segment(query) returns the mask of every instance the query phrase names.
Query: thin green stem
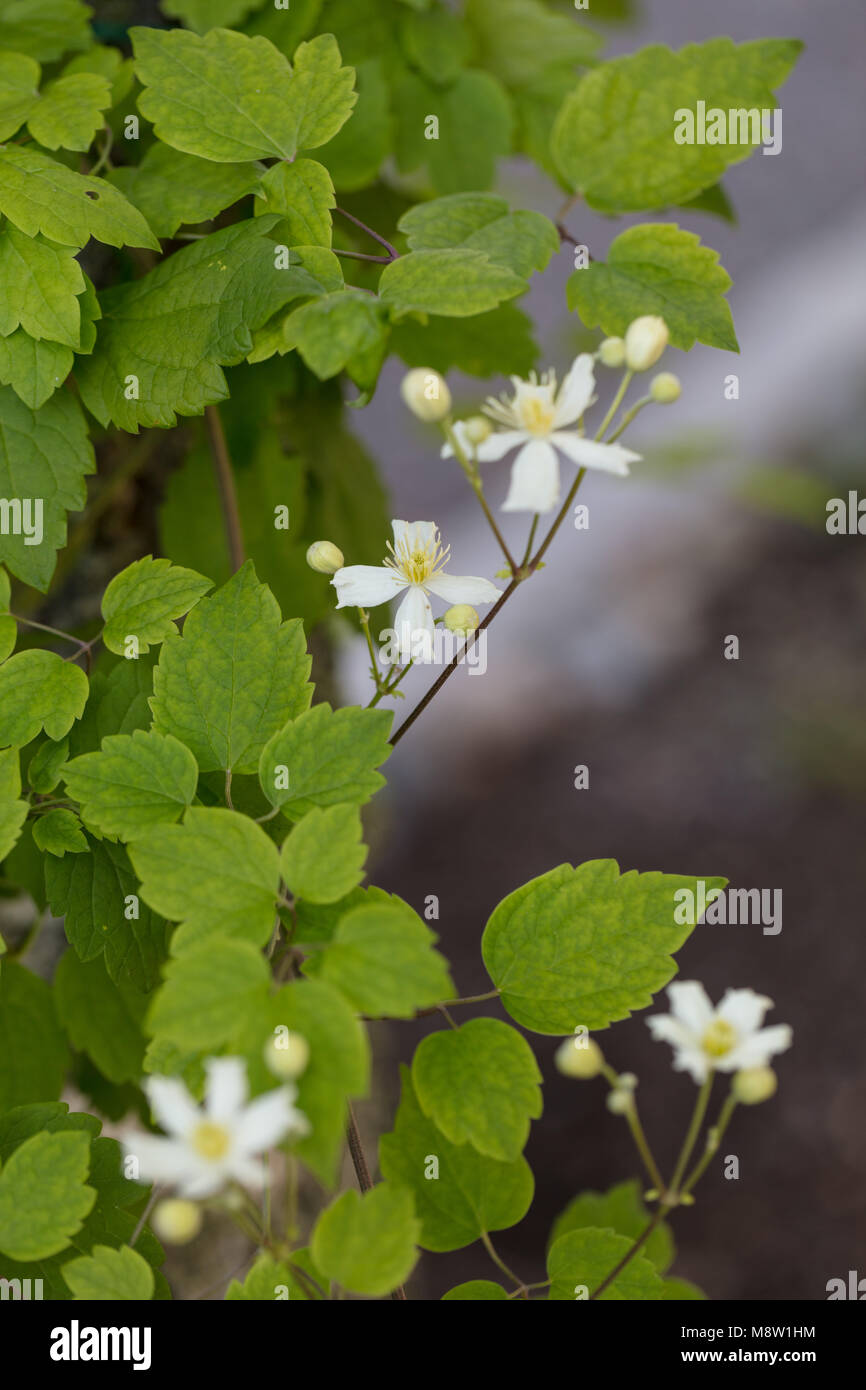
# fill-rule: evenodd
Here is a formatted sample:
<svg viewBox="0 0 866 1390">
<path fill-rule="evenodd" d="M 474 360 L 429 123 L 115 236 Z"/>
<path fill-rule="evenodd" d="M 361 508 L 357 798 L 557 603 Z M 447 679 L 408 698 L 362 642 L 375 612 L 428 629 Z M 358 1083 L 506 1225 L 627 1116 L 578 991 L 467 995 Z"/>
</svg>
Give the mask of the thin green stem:
<svg viewBox="0 0 866 1390">
<path fill-rule="evenodd" d="M 525 568 L 528 564 L 532 549 L 540 518 L 540 514 L 536 513 L 533 517 L 523 557 L 521 563 L 521 569 Z"/>
<path fill-rule="evenodd" d="M 7 616 L 11 617 L 17 622 L 22 623 L 27 626 L 47 633 L 75 644 L 81 649 L 92 645 L 97 639 L 86 642 L 70 633 L 31 619 L 11 613 Z"/>
<path fill-rule="evenodd" d="M 621 383 L 603 420 L 594 438 L 597 442 L 602 439 L 613 418 L 622 402 L 634 374 L 632 370 L 627 369 L 624 374 Z"/>
<path fill-rule="evenodd" d="M 516 575 L 517 567 L 515 561 L 485 498 L 481 480 L 477 465 L 467 457 L 460 444 L 450 418 L 443 421 L 443 432 L 454 454 L 467 477 L 480 504 L 486 519 L 509 566 L 512 576 Z"/>
<path fill-rule="evenodd" d="M 481 1239 L 490 1257 L 494 1263 L 516 1286 L 515 1292 L 525 1298 L 527 1286 L 507 1265 L 498 1254 L 493 1245 L 489 1235 L 486 1231 L 481 1231 Z"/>
<path fill-rule="evenodd" d="M 359 618 L 366 640 L 371 663 L 371 672 L 375 685 L 377 694 L 381 696 L 384 692 L 376 654 L 369 625 L 369 615 L 365 609 L 358 607 Z"/>
<path fill-rule="evenodd" d="M 676 1199 L 679 1195 L 679 1186 L 695 1143 L 708 1106 L 715 1073 L 711 1070 L 706 1080 L 699 1090 L 690 1124 L 671 1181 L 669 1189 L 670 1196 Z"/>
<path fill-rule="evenodd" d="M 737 1100 L 730 1092 L 722 1106 L 716 1125 L 708 1129 L 705 1152 L 681 1188 L 681 1195 L 686 1195 L 690 1193 L 706 1169 L 718 1150 L 722 1138 L 737 1105 Z"/>
<path fill-rule="evenodd" d="M 107 124 L 104 128 L 105 134 L 105 139 L 104 144 L 97 161 L 90 171 L 89 176 L 94 177 L 100 174 L 103 168 L 110 164 L 109 158 L 113 144 L 113 132 Z"/>
<path fill-rule="evenodd" d="M 222 506 L 231 568 L 234 573 L 246 562 L 240 515 L 231 462 L 220 415 L 215 405 L 207 405 L 205 409 L 205 423 Z"/>
<path fill-rule="evenodd" d="M 630 1106 L 625 1112 L 625 1117 L 637 1149 L 648 1175 L 657 1191 L 661 1193 L 664 1189 L 664 1182 L 649 1145 L 639 1117 L 636 1100 L 632 1097 Z"/>
<path fill-rule="evenodd" d="M 642 409 L 647 405 L 653 402 L 652 396 L 648 395 L 639 399 L 622 417 L 617 427 L 606 442 L 611 443 L 615 442 Z"/>
<path fill-rule="evenodd" d="M 613 1269 L 589 1296 L 590 1301 L 597 1300 L 604 1291 L 619 1275 L 639 1252 L 663 1218 L 667 1209 L 662 1203 L 655 1212 L 648 1225 L 629 1250 Z"/>
</svg>

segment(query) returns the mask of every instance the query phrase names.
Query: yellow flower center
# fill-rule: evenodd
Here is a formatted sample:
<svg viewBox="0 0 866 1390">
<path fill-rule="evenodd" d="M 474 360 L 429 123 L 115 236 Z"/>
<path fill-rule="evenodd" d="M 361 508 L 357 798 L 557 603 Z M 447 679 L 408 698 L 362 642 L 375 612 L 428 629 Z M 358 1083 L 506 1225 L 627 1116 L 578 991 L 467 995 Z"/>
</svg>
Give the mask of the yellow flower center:
<svg viewBox="0 0 866 1390">
<path fill-rule="evenodd" d="M 203 1121 L 196 1126 L 190 1137 L 191 1146 L 200 1156 L 208 1160 L 218 1160 L 224 1157 L 230 1146 L 230 1134 L 223 1126 L 207 1121 Z"/>
<path fill-rule="evenodd" d="M 726 1055 L 733 1049 L 737 1042 L 737 1033 L 731 1024 L 721 1019 L 716 1019 L 705 1032 L 702 1039 L 702 1049 L 709 1057 L 720 1058 Z"/>
<path fill-rule="evenodd" d="M 393 558 L 385 560 L 385 565 L 400 574 L 411 585 L 422 585 L 446 565 L 450 552 L 450 547 L 443 548 L 440 543 L 438 531 L 434 531 L 432 538 L 426 545 L 416 542 L 411 550 L 408 542 L 404 539 L 399 542 L 396 548 L 388 541 L 388 548 Z"/>
<path fill-rule="evenodd" d="M 544 437 L 552 431 L 555 414 L 555 405 L 548 400 L 532 395 L 527 395 L 519 402 L 518 409 L 523 426 L 530 433 Z"/>
</svg>

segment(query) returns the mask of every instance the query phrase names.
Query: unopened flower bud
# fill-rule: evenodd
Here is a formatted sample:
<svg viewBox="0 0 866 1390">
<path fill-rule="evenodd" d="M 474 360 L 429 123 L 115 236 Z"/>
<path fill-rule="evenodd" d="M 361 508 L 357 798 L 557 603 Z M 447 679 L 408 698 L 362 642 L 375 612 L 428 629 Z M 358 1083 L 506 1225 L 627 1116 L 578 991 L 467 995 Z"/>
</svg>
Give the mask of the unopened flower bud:
<svg viewBox="0 0 866 1390">
<path fill-rule="evenodd" d="M 625 356 L 626 364 L 630 370 L 639 372 L 647 370 L 657 362 L 663 353 L 668 343 L 669 333 L 668 327 L 663 318 L 656 316 L 641 316 L 629 325 L 625 337 Z"/>
<path fill-rule="evenodd" d="M 744 1104 L 756 1104 L 768 1100 L 776 1092 L 778 1084 L 775 1072 L 768 1066 L 743 1069 L 735 1074 L 732 1085 L 732 1094 L 737 1101 Z"/>
<path fill-rule="evenodd" d="M 585 1035 L 565 1040 L 557 1050 L 555 1057 L 555 1065 L 560 1073 L 573 1079 L 592 1079 L 600 1073 L 604 1065 L 604 1058 L 601 1050 L 594 1040 Z"/>
<path fill-rule="evenodd" d="M 447 383 L 439 373 L 430 368 L 416 368 L 406 374 L 401 384 L 401 392 L 404 402 L 416 417 L 426 422 L 438 422 L 445 418 L 451 411 L 451 395 Z"/>
<path fill-rule="evenodd" d="M 630 1091 L 625 1089 L 613 1088 L 609 1093 L 606 1099 L 606 1104 L 609 1111 L 614 1114 L 619 1115 L 625 1114 L 632 1107 L 632 1095 Z"/>
<path fill-rule="evenodd" d="M 624 365 L 626 349 L 625 341 L 620 337 L 609 337 L 602 342 L 598 350 L 598 356 L 603 365 L 610 368 L 616 368 Z"/>
<path fill-rule="evenodd" d="M 492 423 L 482 415 L 475 415 L 462 422 L 463 430 L 466 439 L 472 446 L 477 446 L 485 441 L 492 432 Z"/>
<path fill-rule="evenodd" d="M 310 545 L 306 554 L 307 564 L 318 573 L 332 575 L 344 566 L 344 556 L 340 549 L 330 541 L 317 541 Z"/>
<path fill-rule="evenodd" d="M 675 374 L 668 372 L 663 372 L 656 375 L 653 379 L 650 386 L 650 394 L 655 402 L 661 404 L 672 404 L 680 397 L 682 389 L 680 380 Z"/>
<path fill-rule="evenodd" d="M 202 1225 L 202 1214 L 200 1208 L 193 1201 L 175 1198 L 161 1200 L 154 1209 L 151 1223 L 158 1236 L 168 1244 L 180 1245 L 188 1243 L 198 1235 Z"/>
<path fill-rule="evenodd" d="M 266 1065 L 273 1075 L 283 1080 L 294 1080 L 303 1073 L 309 1063 L 310 1049 L 307 1040 L 300 1034 L 291 1032 L 269 1038 L 265 1045 L 263 1054 Z"/>
<path fill-rule="evenodd" d="M 467 604 L 457 604 L 448 609 L 444 616 L 445 627 L 454 634 L 466 636 L 472 632 L 478 627 L 480 620 L 479 615 L 475 608 Z"/>
</svg>

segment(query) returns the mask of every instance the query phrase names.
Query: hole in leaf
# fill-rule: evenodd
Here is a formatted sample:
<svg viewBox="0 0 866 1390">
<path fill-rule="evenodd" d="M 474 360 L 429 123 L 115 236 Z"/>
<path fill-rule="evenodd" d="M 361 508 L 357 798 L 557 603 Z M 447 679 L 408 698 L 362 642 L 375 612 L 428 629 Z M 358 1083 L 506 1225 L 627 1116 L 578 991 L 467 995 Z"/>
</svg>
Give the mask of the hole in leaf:
<svg viewBox="0 0 866 1390">
<path fill-rule="evenodd" d="M 98 192 L 94 190 L 85 190 L 85 196 L 93 200 L 98 200 L 99 196 L 100 196 Z"/>
</svg>

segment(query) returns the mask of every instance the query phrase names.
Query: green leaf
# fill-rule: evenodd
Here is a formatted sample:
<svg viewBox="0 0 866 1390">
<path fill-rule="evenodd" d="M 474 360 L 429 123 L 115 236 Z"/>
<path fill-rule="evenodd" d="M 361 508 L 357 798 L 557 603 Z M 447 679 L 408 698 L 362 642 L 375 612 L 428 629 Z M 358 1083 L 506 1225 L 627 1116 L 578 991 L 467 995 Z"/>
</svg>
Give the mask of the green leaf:
<svg viewBox="0 0 866 1390">
<path fill-rule="evenodd" d="M 628 872 L 621 876 L 614 860 L 595 860 L 575 868 L 565 863 L 517 889 L 499 904 L 485 927 L 481 950 L 489 974 L 501 992 L 501 1002 L 514 1019 L 524 1027 L 546 1034 L 570 1034 L 577 1025 L 598 1030 L 650 1004 L 653 995 L 671 980 L 676 968 L 670 954 L 678 950 L 694 928 L 675 920 L 678 890 L 696 891 L 696 878 L 669 874 Z M 725 887 L 726 879 L 706 879 L 707 892 Z"/>
<path fill-rule="evenodd" d="M 393 718 L 389 711 L 373 710 L 352 706 L 333 711 L 327 702 L 316 705 L 285 725 L 264 747 L 259 764 L 259 778 L 265 797 L 291 820 L 300 820 L 314 808 L 341 804 L 364 805 L 385 783 L 385 779 L 375 770 L 389 757 L 391 749 L 388 739 Z"/>
<path fill-rule="evenodd" d="M 579 1298 L 588 1299 L 633 1248 L 633 1240 L 617 1234 L 612 1230 L 587 1228 L 567 1233 L 554 1242 L 548 1254 L 547 1267 L 551 1285 L 549 1296 L 551 1300 L 564 1301 Z M 639 1253 L 633 1257 L 618 1276 L 599 1296 L 599 1301 L 636 1301 L 661 1300 L 663 1296 L 663 1283 L 651 1262 Z"/>
<path fill-rule="evenodd" d="M 322 380 L 333 377 L 344 369 L 362 390 L 373 389 L 386 354 L 388 337 L 387 314 L 379 300 L 361 291 L 348 289 L 312 300 L 294 312 L 285 326 L 286 337 L 296 346 L 305 363 Z"/>
<path fill-rule="evenodd" d="M 358 65 L 356 72 L 357 102 L 350 120 L 319 150 L 319 158 L 329 171 L 335 187 L 342 191 L 354 191 L 368 186 L 376 177 L 385 159 L 391 154 L 393 145 L 393 126 L 389 87 L 385 77 L 383 62 L 377 58 Z"/>
<path fill-rule="evenodd" d="M 96 1190 L 84 1184 L 89 1170 L 90 1138 L 84 1133 L 43 1134 L 28 1139 L 16 1149 L 0 1171 L 0 1251 L 16 1260 L 31 1260 L 47 1257 L 64 1249 L 94 1205 Z"/>
<path fill-rule="evenodd" d="M 159 245 L 139 211 L 105 180 L 78 174 L 38 150 L 6 146 L 0 150 L 0 211 L 24 233 L 31 237 L 41 232 L 46 238 L 65 246 L 83 247 L 91 237 L 112 246 L 130 245 L 158 250 Z"/>
<path fill-rule="evenodd" d="M 0 140 L 5 140 L 14 134 L 25 122 L 29 113 L 39 101 L 38 89 L 41 73 L 40 64 L 22 54 L 0 51 Z"/>
<path fill-rule="evenodd" d="M 242 1282 L 234 1280 L 230 1283 L 225 1295 L 226 1301 L 319 1301 L 325 1294 L 319 1295 L 296 1271 L 297 1267 L 307 1272 L 314 1281 L 322 1288 L 322 1277 L 306 1250 L 293 1250 L 289 1261 L 276 1261 L 267 1254 L 260 1255 Z"/>
<path fill-rule="evenodd" d="M 17 622 L 9 613 L 9 608 L 11 596 L 11 587 L 8 575 L 0 564 L 0 661 L 4 660 L 14 649 L 17 639 Z"/>
<path fill-rule="evenodd" d="M 49 83 L 41 90 L 38 103 L 28 116 L 27 125 L 31 135 L 41 145 L 52 150 L 60 148 L 81 151 L 88 151 L 95 133 L 104 123 L 103 113 L 111 104 L 111 86 L 103 76 L 91 73 L 78 73 L 63 76 Z"/>
<path fill-rule="evenodd" d="M 531 1170 L 523 1157 L 507 1164 L 481 1155 L 470 1145 L 453 1146 L 424 1114 L 414 1093 L 410 1072 L 403 1066 L 401 1102 L 392 1132 L 381 1137 L 379 1145 L 380 1165 L 384 1179 L 412 1190 L 421 1227 L 418 1242 L 423 1248 L 443 1253 L 470 1245 L 483 1234 L 511 1227 L 523 1219 L 532 1201 L 534 1186 Z"/>
<path fill-rule="evenodd" d="M 280 871 L 290 890 L 295 896 L 314 903 L 330 903 L 342 898 L 361 881 L 368 850 L 361 840 L 362 832 L 360 816 L 355 806 L 337 805 L 326 808 L 314 808 L 295 828 L 283 844 L 280 856 Z"/>
<path fill-rule="evenodd" d="M 26 54 L 43 62 L 53 61 L 69 50 L 89 48 L 93 38 L 89 23 L 91 11 L 81 0 L 5 0 L 0 13 L 0 48 Z"/>
<path fill-rule="evenodd" d="M 20 800 L 21 784 L 18 750 L 14 748 L 0 749 L 0 860 L 4 859 L 16 843 L 30 808 L 28 802 Z M 0 945 L 0 955 L 4 948 Z"/>
<path fill-rule="evenodd" d="M 259 950 L 246 941 L 217 936 L 213 940 L 205 939 L 168 963 L 165 972 L 165 982 L 154 998 L 149 1015 L 149 1031 L 161 1041 L 174 1044 L 183 1050 L 206 1052 L 220 1048 L 232 1038 L 249 1016 L 264 1003 L 269 977 L 267 965 Z"/>
<path fill-rule="evenodd" d="M 318 977 L 335 986 L 362 1014 L 410 1019 L 417 1010 L 453 998 L 455 993 L 446 961 L 434 948 L 437 937 L 412 909 L 405 904 L 372 902 L 352 909 L 341 917 L 327 950 L 311 958 L 308 964 Z M 309 823 L 305 819 L 299 830 Z"/>
<path fill-rule="evenodd" d="M 310 1046 L 309 1063 L 296 1083 L 298 1091 L 297 1106 L 310 1121 L 311 1133 L 293 1144 L 293 1150 L 325 1185 L 332 1188 L 337 1178 L 345 1148 L 346 1100 L 366 1095 L 369 1086 L 370 1050 L 366 1031 L 345 998 L 325 982 L 304 978 L 280 988 L 251 1010 L 229 1045 L 232 1051 L 246 1058 L 251 1089 L 256 1093 L 273 1088 L 274 1079 L 265 1062 L 264 1053 L 275 1037 L 298 1032 Z"/>
<path fill-rule="evenodd" d="M 4 338 L 0 338 L 0 385 L 9 385 L 25 405 L 37 412 L 62 384 L 72 369 L 74 355 L 72 350 L 62 344 L 32 338 L 21 328 Z"/>
<path fill-rule="evenodd" d="M 703 212 L 717 216 L 730 223 L 736 224 L 737 216 L 732 203 L 722 183 L 717 183 L 704 190 L 693 198 L 679 204 L 682 208 L 691 212 Z"/>
<path fill-rule="evenodd" d="M 498 76 L 506 85 L 519 88 L 535 79 L 551 65 L 572 65 L 592 61 L 602 42 L 598 34 L 587 28 L 572 15 L 552 13 L 542 0 L 466 0 L 466 23 L 474 37 L 483 66 Z"/>
<path fill-rule="evenodd" d="M 161 9 L 169 17 L 179 19 L 188 27 L 202 34 L 216 27 L 227 28 L 236 28 L 248 16 L 250 12 L 262 7 L 266 0 L 162 0 Z"/>
<path fill-rule="evenodd" d="M 508 1295 L 502 1285 L 487 1280 L 476 1280 L 466 1282 L 454 1287 L 442 1296 L 442 1301 L 508 1301 Z"/>
<path fill-rule="evenodd" d="M 134 839 L 156 824 L 175 822 L 195 798 L 199 769 L 190 750 L 172 736 L 153 731 L 136 730 L 132 735 L 110 735 L 105 738 L 101 751 L 86 754 L 67 763 L 63 773 L 67 791 L 73 800 L 80 802 L 85 822 L 105 834 L 127 840 Z"/>
<path fill-rule="evenodd" d="M 136 729 L 149 730 L 152 718 L 148 701 L 152 693 L 154 661 L 153 653 L 140 658 L 116 661 L 107 672 L 102 664 L 93 672 L 90 684 L 90 692 L 84 715 L 71 731 L 69 743 L 73 756 L 98 751 L 106 735 L 119 733 L 130 734 Z"/>
<path fill-rule="evenodd" d="M 707 345 L 732 351 L 739 351 L 729 305 L 723 296 L 731 286 L 731 278 L 718 261 L 718 253 L 700 243 L 699 237 L 672 224 L 645 224 L 627 229 L 614 240 L 609 249 L 607 262 L 595 261 L 571 274 L 567 288 L 568 308 L 577 310 L 587 327 L 601 326 L 606 336 L 622 336 L 632 319 L 649 314 L 662 316 L 668 324 L 672 345 L 689 350 L 697 339 Z"/>
<path fill-rule="evenodd" d="M 446 85 L 453 81 L 468 58 L 471 46 L 471 39 L 459 17 L 438 4 L 435 8 L 411 11 L 401 18 L 400 37 L 404 52 L 409 62 L 437 85 Z"/>
<path fill-rule="evenodd" d="M 47 739 L 38 746 L 29 763 L 27 771 L 27 780 L 31 789 L 41 795 L 46 795 L 55 789 L 60 779 L 62 769 L 67 760 L 69 751 L 69 739 L 65 738 L 57 742 Z"/>
<path fill-rule="evenodd" d="M 323 287 L 301 264 L 293 251 L 285 268 L 277 268 L 278 247 L 268 236 L 279 220 L 271 215 L 237 223 L 201 239 L 163 261 L 142 279 L 109 290 L 101 298 L 103 317 L 94 354 L 78 362 L 77 379 L 86 406 L 104 425 L 111 421 L 134 433 L 141 426 L 174 426 L 177 415 L 201 414 L 207 404 L 222 400 L 228 394 L 221 366 L 242 361 L 253 347 L 253 333 L 292 299 L 323 292 Z"/>
<path fill-rule="evenodd" d="M 143 215 L 156 236 L 161 238 L 173 236 L 180 226 L 205 222 L 255 190 L 259 184 L 258 166 L 253 162 L 220 164 L 175 150 L 166 144 L 154 143 L 138 165 L 120 167 L 111 171 L 109 179 Z"/>
<path fill-rule="evenodd" d="M 413 252 L 393 262 L 384 269 L 378 289 L 381 298 L 398 316 L 417 311 L 463 318 L 482 313 L 524 291 L 527 282 L 508 268 L 495 264 L 481 251 L 456 248 Z"/>
<path fill-rule="evenodd" d="M 0 388 L 0 496 L 9 499 L 42 499 L 42 542 L 35 546 L 28 534 L 0 534 L 0 560 L 20 579 L 44 592 L 53 573 L 57 551 L 66 544 L 66 510 L 81 510 L 86 500 L 84 477 L 95 471 L 95 459 L 82 410 L 71 394 L 65 392 L 51 399 L 39 410 L 26 406 L 10 388 Z M 31 514 L 31 527 L 38 521 L 38 507 Z M 22 506 L 22 521 L 26 519 L 26 507 Z"/>
<path fill-rule="evenodd" d="M 116 1249 L 103 1245 L 95 1245 L 92 1254 L 68 1261 L 63 1267 L 63 1277 L 76 1301 L 148 1301 L 153 1297 L 154 1283 L 153 1269 L 142 1256 L 128 1246 Z"/>
<path fill-rule="evenodd" d="M 335 207 L 334 189 L 330 174 L 323 165 L 313 160 L 301 158 L 292 163 L 280 162 L 270 167 L 261 179 L 256 192 L 256 215 L 267 213 L 278 214 L 283 220 L 280 234 L 285 234 L 290 246 L 322 246 L 330 249 L 332 238 L 331 210 Z"/>
<path fill-rule="evenodd" d="M 124 656 L 129 635 L 136 636 L 139 652 L 147 652 L 150 646 L 177 634 L 175 619 L 187 613 L 212 586 L 211 580 L 194 571 L 173 565 L 166 558 L 154 559 L 148 555 L 128 566 L 111 580 L 103 596 L 101 610 L 106 623 L 103 639 L 109 650 Z"/>
<path fill-rule="evenodd" d="M 129 983 L 143 991 L 153 988 L 165 950 L 165 924 L 139 902 L 139 887 L 124 849 L 118 844 L 90 839 L 90 854 L 47 859 L 45 863 L 46 890 L 53 914 L 64 917 L 67 938 L 83 961 L 93 960 L 104 951 L 108 975 L 117 983 Z"/>
<path fill-rule="evenodd" d="M 512 304 L 505 304 L 494 310 L 466 319 L 431 318 L 424 326 L 408 318 L 393 326 L 390 347 L 409 367 L 429 367 L 444 374 L 456 368 L 472 376 L 484 378 L 501 375 L 517 375 L 525 378 L 536 365 L 539 351 L 534 339 L 532 322 L 525 313 Z"/>
<path fill-rule="evenodd" d="M 354 102 L 354 69 L 343 67 L 334 35 L 324 34 L 299 46 L 294 55 L 294 69 L 270 41 L 217 28 L 203 38 L 185 31 L 136 27 L 131 30 L 137 74 L 146 89 L 138 102 L 143 115 L 154 124 L 157 137 L 174 148 L 222 163 L 269 157 L 292 160 L 300 149 L 314 148 L 330 139 L 350 115 Z"/>
<path fill-rule="evenodd" d="M 0 1055 L 4 1059 L 0 1075 L 0 1111 L 34 1100 L 55 1100 L 61 1092 L 69 1059 L 65 1041 L 57 1021 L 52 991 L 44 981 L 17 963 L 7 961 L 0 970 Z"/>
<path fill-rule="evenodd" d="M 373 1296 L 384 1296 L 402 1284 L 412 1271 L 417 1259 L 416 1243 L 420 1223 L 415 1219 L 412 1195 L 407 1189 L 380 1182 L 363 1196 L 353 1190 L 345 1192 L 322 1213 L 313 1231 L 311 1248 L 315 1262 L 325 1275 L 351 1292 Z"/>
<path fill-rule="evenodd" d="M 640 1185 L 635 1179 L 611 1187 L 606 1193 L 586 1192 L 575 1197 L 556 1220 L 551 1233 L 551 1244 L 568 1233 L 590 1227 L 610 1229 L 634 1242 L 647 1228 L 652 1216 L 642 1201 Z M 662 1221 L 641 1247 L 641 1254 L 663 1275 L 670 1266 L 675 1253 L 673 1238 L 669 1226 Z"/>
<path fill-rule="evenodd" d="M 664 1279 L 662 1297 L 664 1301 L 697 1301 L 706 1300 L 706 1296 L 700 1288 L 689 1281 L 676 1277 Z"/>
<path fill-rule="evenodd" d="M 416 205 L 401 217 L 397 227 L 406 234 L 411 251 L 437 250 L 452 247 L 461 247 L 483 251 L 491 262 L 505 266 L 526 279 L 535 270 L 544 270 L 550 259 L 560 248 L 559 236 L 552 222 L 540 213 L 522 210 L 511 213 L 504 199 L 492 194 L 460 193 Z"/>
<path fill-rule="evenodd" d="M 675 134 L 682 111 L 696 112 L 699 99 L 708 110 L 769 110 L 777 106 L 772 89 L 785 81 L 803 45 L 797 40 L 762 39 L 738 45 L 724 36 L 674 52 L 660 44 L 602 64 L 589 73 L 564 103 L 553 131 L 552 151 L 566 184 L 582 195 L 590 206 L 608 212 L 653 209 L 689 200 L 718 181 L 728 166 L 748 158 L 758 146 L 748 143 L 676 143 Z"/>
<path fill-rule="evenodd" d="M 416 74 L 408 74 L 394 88 L 396 116 L 396 159 L 401 172 L 410 172 L 423 164 L 427 166 L 435 191 L 442 194 L 487 187 L 494 181 L 498 159 L 510 153 L 513 116 L 506 92 L 498 80 L 486 72 L 465 69 L 452 85 L 444 89 L 433 85 Z M 438 138 L 426 139 L 427 117 L 434 113 L 438 120 Z"/>
<path fill-rule="evenodd" d="M 154 674 L 153 727 L 176 736 L 192 750 L 202 772 L 223 769 L 255 773 L 263 747 L 288 719 L 298 717 L 309 705 L 313 688 L 308 682 L 310 664 L 300 620 L 281 621 L 279 608 L 269 588 L 259 581 L 250 560 L 214 595 L 200 601 L 185 623 L 184 635 L 166 639 Z"/>
<path fill-rule="evenodd" d="M 67 853 L 80 853 L 88 851 L 88 843 L 82 831 L 78 817 L 71 811 L 64 809 L 54 809 L 37 818 L 33 827 L 33 840 L 39 849 L 61 858 Z"/>
<path fill-rule="evenodd" d="M 412 1080 L 422 1110 L 454 1145 L 470 1144 L 483 1155 L 505 1162 L 515 1162 L 527 1142 L 531 1119 L 541 1116 L 542 1102 L 538 1087 L 542 1079 L 533 1054 L 525 1039 L 507 1024 L 493 1018 L 474 1019 L 455 1030 L 430 1034 L 419 1044 L 412 1063 Z"/>
<path fill-rule="evenodd" d="M 0 666 L 0 744 L 22 747 L 30 742 L 43 728 L 48 736 L 54 739 L 61 739 L 81 715 L 87 701 L 88 681 L 84 671 L 72 662 L 67 662 L 53 652 L 37 649 L 32 649 L 14 654 Z"/>
<path fill-rule="evenodd" d="M 217 935 L 241 937 L 259 946 L 265 945 L 273 928 L 280 870 L 278 851 L 263 829 L 247 817 L 227 809 L 194 807 L 186 811 L 183 825 L 161 825 L 143 833 L 130 847 L 130 857 L 141 882 L 141 896 L 162 917 L 183 923 L 173 937 L 173 952 Z"/>
<path fill-rule="evenodd" d="M 62 957 L 55 973 L 54 989 L 57 1012 L 73 1047 L 87 1054 L 102 1074 L 114 1083 L 137 1082 L 141 1075 L 144 1052 L 142 1022 L 148 997 L 127 986 L 119 986 L 110 979 L 102 957 L 84 963 L 71 948 Z"/>
</svg>

